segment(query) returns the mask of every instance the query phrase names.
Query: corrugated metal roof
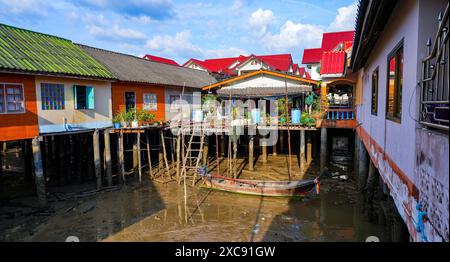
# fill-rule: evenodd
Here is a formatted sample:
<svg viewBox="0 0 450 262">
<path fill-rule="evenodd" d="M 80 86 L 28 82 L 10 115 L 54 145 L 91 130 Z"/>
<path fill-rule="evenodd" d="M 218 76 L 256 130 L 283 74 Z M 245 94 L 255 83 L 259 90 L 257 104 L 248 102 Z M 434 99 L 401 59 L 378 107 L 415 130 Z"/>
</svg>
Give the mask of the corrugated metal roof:
<svg viewBox="0 0 450 262">
<path fill-rule="evenodd" d="M 114 75 L 110 71 L 97 61 L 84 52 L 69 40 L 50 35 L 35 32 L 2 24 L 0 24 L 0 70 L 9 71 L 17 71 L 35 73 L 39 73 L 97 78 L 114 79 Z"/>
<path fill-rule="evenodd" d="M 147 59 L 156 62 L 168 64 L 172 65 L 179 66 L 179 64 L 173 60 L 171 59 L 166 58 L 152 55 L 147 54 L 142 58 Z"/>
<path fill-rule="evenodd" d="M 311 48 L 309 49 L 304 49 L 302 61 L 302 64 L 309 64 L 320 63 L 321 58 L 322 56 L 322 52 L 323 52 L 321 48 Z"/>
<path fill-rule="evenodd" d="M 216 79 L 211 76 L 206 72 L 198 70 L 155 62 L 145 59 L 125 54 L 110 51 L 82 45 L 77 45 L 83 50 L 103 64 L 116 76 L 118 80 L 130 82 L 156 84 L 178 86 L 182 86 L 198 88 L 208 85 L 216 83 Z"/>
<path fill-rule="evenodd" d="M 345 59 L 346 55 L 345 51 L 339 51 L 337 52 L 324 52 L 322 57 L 320 74 L 323 75 L 328 75 L 343 74 L 344 72 L 345 64 L 346 66 Z"/>
</svg>

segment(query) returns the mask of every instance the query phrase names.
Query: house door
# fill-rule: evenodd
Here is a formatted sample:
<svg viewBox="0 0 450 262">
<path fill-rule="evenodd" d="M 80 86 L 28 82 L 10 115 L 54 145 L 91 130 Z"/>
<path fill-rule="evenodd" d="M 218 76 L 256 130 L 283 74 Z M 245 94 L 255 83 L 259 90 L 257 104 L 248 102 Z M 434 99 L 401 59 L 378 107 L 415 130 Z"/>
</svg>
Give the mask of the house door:
<svg viewBox="0 0 450 262">
<path fill-rule="evenodd" d="M 127 111 L 131 109 L 135 109 L 136 107 L 136 97 L 135 92 L 125 92 L 125 101 L 126 109 Z"/>
</svg>

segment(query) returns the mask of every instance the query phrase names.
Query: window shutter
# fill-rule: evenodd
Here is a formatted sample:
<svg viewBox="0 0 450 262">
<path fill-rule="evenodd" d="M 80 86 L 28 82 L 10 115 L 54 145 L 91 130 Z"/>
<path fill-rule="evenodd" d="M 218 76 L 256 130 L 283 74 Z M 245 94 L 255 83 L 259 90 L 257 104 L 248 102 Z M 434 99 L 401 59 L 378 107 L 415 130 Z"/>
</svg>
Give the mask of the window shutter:
<svg viewBox="0 0 450 262">
<path fill-rule="evenodd" d="M 94 91 L 94 87 L 90 86 L 89 86 L 87 87 L 86 88 L 86 93 L 87 109 L 95 109 L 95 102 Z"/>
<path fill-rule="evenodd" d="M 74 104 L 75 109 L 78 109 L 77 94 L 77 87 L 75 84 L 73 87 Z"/>
</svg>

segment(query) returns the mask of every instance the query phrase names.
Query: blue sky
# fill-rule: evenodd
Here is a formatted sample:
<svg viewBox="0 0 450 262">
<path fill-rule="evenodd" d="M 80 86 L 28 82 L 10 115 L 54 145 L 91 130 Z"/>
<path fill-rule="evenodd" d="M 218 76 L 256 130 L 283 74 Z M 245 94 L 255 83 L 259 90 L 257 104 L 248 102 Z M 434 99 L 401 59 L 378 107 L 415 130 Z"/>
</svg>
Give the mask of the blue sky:
<svg viewBox="0 0 450 262">
<path fill-rule="evenodd" d="M 353 30 L 357 4 L 356 0 L 333 0 L 309 1 L 287 0 L 272 1 L 266 0 L 240 0 L 218 1 L 194 0 L 190 1 L 170 0 L 61 0 L 54 1 L 36 0 L 0 0 L 0 23 L 11 25 L 66 38 L 75 42 L 139 56 L 150 54 L 167 57 L 183 63 L 192 57 L 199 59 L 232 56 L 242 54 L 259 54 L 292 53 L 295 62 L 300 62 L 303 49 L 320 46 L 322 32 L 349 30 Z"/>
</svg>

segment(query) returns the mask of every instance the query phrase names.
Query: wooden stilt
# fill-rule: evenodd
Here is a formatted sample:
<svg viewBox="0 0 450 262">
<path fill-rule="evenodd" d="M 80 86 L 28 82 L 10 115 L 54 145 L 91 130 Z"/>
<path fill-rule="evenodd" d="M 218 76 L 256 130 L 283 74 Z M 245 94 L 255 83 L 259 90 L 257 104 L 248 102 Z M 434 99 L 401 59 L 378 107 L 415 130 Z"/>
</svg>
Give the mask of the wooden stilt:
<svg viewBox="0 0 450 262">
<path fill-rule="evenodd" d="M 40 206 L 43 207 L 47 205 L 46 191 L 45 186 L 45 180 L 43 172 L 42 161 L 39 138 L 35 137 L 32 142 L 33 159 L 34 165 L 34 169 L 36 189 L 38 200 Z"/>
<path fill-rule="evenodd" d="M 203 150 L 203 155 L 202 153 L 203 158 L 202 162 L 204 166 L 207 166 L 208 165 L 209 143 L 209 137 L 206 137 L 204 141 Z"/>
<path fill-rule="evenodd" d="M 283 154 L 284 154 L 284 132 L 285 131 L 281 130 L 279 132 L 279 141 L 280 153 Z"/>
<path fill-rule="evenodd" d="M 304 175 L 306 171 L 306 167 L 305 150 L 305 130 L 301 130 L 300 133 L 300 151 L 299 149 L 300 155 L 300 166 L 301 174 Z"/>
<path fill-rule="evenodd" d="M 166 144 L 165 146 L 164 132 L 163 134 L 164 130 L 162 128 L 160 131 L 161 146 L 162 144 L 163 156 L 164 162 L 166 169 L 167 176 L 170 177 L 170 168 L 168 162 L 167 155 Z"/>
<path fill-rule="evenodd" d="M 31 180 L 32 176 L 32 164 L 33 166 L 31 147 L 31 140 L 23 140 L 22 143 L 23 157 L 25 164 L 25 179 L 27 180 Z"/>
<path fill-rule="evenodd" d="M 147 132 L 146 134 L 146 145 L 147 153 L 147 157 L 149 168 L 149 173 L 151 178 L 153 178 L 153 170 L 151 158 L 151 150 L 149 140 L 149 136 Z"/>
<path fill-rule="evenodd" d="M 249 171 L 253 171 L 254 169 L 254 136 L 250 136 L 249 139 L 249 161 L 248 165 L 249 167 Z M 276 152 L 276 147 L 274 147 L 274 152 Z"/>
<path fill-rule="evenodd" d="M 99 136 L 99 130 L 95 130 L 93 134 L 93 142 L 94 158 L 94 162 L 95 176 L 96 180 L 97 188 L 98 189 L 102 187 L 101 167 L 100 153 Z"/>
<path fill-rule="evenodd" d="M 222 138 L 220 142 L 220 152 L 222 153 L 220 153 L 222 157 L 225 157 L 225 145 L 226 137 L 227 136 L 223 135 L 220 137 Z"/>
<path fill-rule="evenodd" d="M 179 131 L 176 142 L 176 172 L 177 180 L 179 181 L 181 180 L 180 173 L 181 154 L 181 135 Z"/>
<path fill-rule="evenodd" d="M 312 162 L 312 137 L 311 137 L 312 135 L 310 130 L 308 133 L 307 131 L 307 149 L 306 147 L 307 151 L 307 162 L 308 164 Z"/>
<path fill-rule="evenodd" d="M 88 149 L 87 162 L 87 169 L 88 180 L 92 180 L 94 176 L 95 172 L 94 158 L 93 145 L 93 141 L 92 144 L 89 144 L 90 140 L 90 137 L 93 138 L 93 136 L 86 135 L 86 145 Z"/>
<path fill-rule="evenodd" d="M 138 175 L 139 171 L 138 170 L 138 140 L 136 135 L 136 138 L 133 144 L 133 169 L 134 175 Z"/>
<path fill-rule="evenodd" d="M 107 184 L 108 186 L 112 186 L 112 171 L 111 154 L 110 139 L 110 135 L 109 130 L 105 130 L 104 135 L 105 155 L 106 176 Z"/>
<path fill-rule="evenodd" d="M 7 142 L 2 142 L 2 150 L 5 154 L 7 151 Z"/>
<path fill-rule="evenodd" d="M 141 133 L 137 133 L 137 140 L 136 144 L 137 150 L 137 156 L 138 168 L 139 182 L 142 183 L 142 170 L 141 157 L 140 134 Z"/>
<path fill-rule="evenodd" d="M 122 178 L 122 181 L 125 185 L 126 180 L 125 179 L 125 174 L 124 157 L 124 145 L 123 132 L 121 129 L 119 136 L 119 160 L 120 174 Z"/>
<path fill-rule="evenodd" d="M 219 147 L 219 142 L 218 135 L 219 134 L 215 133 L 215 137 L 216 141 L 215 145 L 216 149 L 216 161 L 217 171 L 217 175 L 221 176 L 220 171 L 220 159 L 219 154 L 220 156 Z"/>
<path fill-rule="evenodd" d="M 58 135 L 60 136 L 55 136 L 57 142 L 58 158 L 57 156 L 58 170 L 58 183 L 60 186 L 66 184 L 65 176 L 65 172 L 67 172 L 65 164 L 65 152 L 64 139 L 64 135 Z"/>
<path fill-rule="evenodd" d="M 320 173 L 324 172 L 326 168 L 327 152 L 327 128 L 321 128 L 320 147 Z"/>
<path fill-rule="evenodd" d="M 234 178 L 237 178 L 237 157 L 238 143 L 236 135 L 233 140 L 233 170 Z"/>
<path fill-rule="evenodd" d="M 267 163 L 267 143 L 264 138 L 261 144 L 262 146 L 262 161 L 264 164 Z"/>
</svg>

